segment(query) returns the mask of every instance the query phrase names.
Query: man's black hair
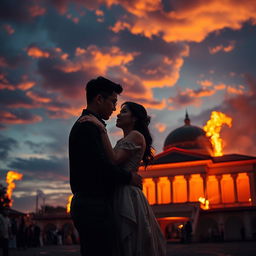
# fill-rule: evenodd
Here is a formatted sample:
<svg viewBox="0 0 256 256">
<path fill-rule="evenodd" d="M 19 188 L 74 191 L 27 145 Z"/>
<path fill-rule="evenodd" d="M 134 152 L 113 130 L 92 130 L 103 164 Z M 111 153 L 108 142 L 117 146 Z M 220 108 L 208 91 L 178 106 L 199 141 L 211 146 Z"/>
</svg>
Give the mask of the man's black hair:
<svg viewBox="0 0 256 256">
<path fill-rule="evenodd" d="M 95 79 L 90 80 L 87 84 L 86 87 L 86 95 L 87 103 L 89 103 L 99 94 L 106 98 L 111 95 L 112 95 L 114 91 L 115 93 L 120 94 L 123 90 L 122 86 L 119 84 L 117 84 L 103 77 L 100 76 Z"/>
</svg>

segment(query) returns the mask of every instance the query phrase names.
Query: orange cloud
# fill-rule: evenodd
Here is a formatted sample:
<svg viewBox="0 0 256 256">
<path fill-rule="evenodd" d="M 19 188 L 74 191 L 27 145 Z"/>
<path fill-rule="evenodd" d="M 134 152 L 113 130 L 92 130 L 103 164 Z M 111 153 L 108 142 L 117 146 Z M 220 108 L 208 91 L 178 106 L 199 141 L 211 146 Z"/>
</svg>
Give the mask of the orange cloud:
<svg viewBox="0 0 256 256">
<path fill-rule="evenodd" d="M 36 5 L 32 6 L 31 5 L 28 9 L 29 13 L 31 16 L 31 17 L 35 17 L 44 15 L 46 13 L 46 9 L 40 6 Z"/>
<path fill-rule="evenodd" d="M 184 91 L 180 92 L 176 95 L 168 99 L 168 105 L 169 105 L 168 109 L 173 110 L 173 109 L 177 109 L 184 106 L 190 105 L 192 104 L 196 106 L 200 106 L 202 102 L 201 99 L 201 98 L 205 97 L 209 97 L 215 94 L 216 92 L 216 90 L 214 89 L 210 89 L 206 87 L 205 87 L 194 90 L 188 88 Z"/>
<path fill-rule="evenodd" d="M 235 42 L 233 41 L 231 42 L 230 43 L 230 44 L 226 46 L 221 45 L 214 47 L 211 48 L 210 46 L 209 49 L 210 54 L 216 54 L 216 53 L 221 51 L 225 52 L 229 52 L 233 50 L 234 50 L 235 46 Z"/>
<path fill-rule="evenodd" d="M 175 58 L 176 59 L 171 59 L 167 57 L 163 57 L 162 62 L 159 66 L 152 70 L 147 70 L 147 72 L 151 72 L 151 74 L 157 73 L 162 75 L 163 76 L 159 77 L 152 79 L 148 79 L 144 78 L 143 83 L 146 87 L 154 88 L 168 86 L 173 86 L 178 81 L 181 67 L 183 66 L 184 60 L 183 58 L 188 56 L 189 54 L 189 49 L 187 45 L 184 50 L 180 53 L 179 57 Z"/>
<path fill-rule="evenodd" d="M 205 80 L 201 81 L 197 81 L 198 84 L 204 87 L 211 87 L 213 85 L 212 81 L 208 80 Z"/>
<path fill-rule="evenodd" d="M 36 83 L 33 81 L 25 81 L 20 83 L 17 85 L 17 87 L 18 89 L 23 90 L 27 90 L 33 87 Z"/>
<path fill-rule="evenodd" d="M 122 5 L 127 11 L 133 14 L 133 18 L 129 20 L 125 17 L 117 22 L 118 25 L 116 25 L 111 29 L 115 32 L 123 29 L 127 29 L 134 34 L 141 34 L 149 38 L 153 36 L 161 36 L 166 42 L 187 41 L 202 42 L 211 32 L 220 30 L 224 28 L 240 29 L 242 25 L 245 21 L 256 19 L 256 2 L 253 0 L 242 1 L 232 0 L 221 1 L 217 0 L 201 1 L 171 1 L 169 11 L 165 3 L 159 0 L 157 1 L 127 1 L 123 0 L 115 1 L 110 0 L 106 1 L 109 5 L 118 4 Z M 228 51 L 232 50 L 229 46 L 224 50 Z"/>
<path fill-rule="evenodd" d="M 26 92 L 26 95 L 33 100 L 40 103 L 48 103 L 52 101 L 52 99 L 45 97 L 39 95 L 31 91 L 27 91 L 29 92 Z"/>
<path fill-rule="evenodd" d="M 0 109 L 0 122 L 6 124 L 27 124 L 36 123 L 42 121 L 42 117 L 41 117 L 37 115 L 32 115 L 28 117 L 22 118 L 22 115 L 21 118 L 18 114 L 10 113 L 12 112 L 2 111 Z"/>
<path fill-rule="evenodd" d="M 15 85 L 10 83 L 7 78 L 6 78 L 4 74 L 0 74 L 0 89 L 14 90 L 18 89 L 23 90 L 27 90 L 33 87 L 36 83 L 33 81 L 29 81 L 26 79 L 28 79 L 26 75 L 22 77 L 22 79 L 23 81 Z"/>
<path fill-rule="evenodd" d="M 66 73 L 74 72 L 85 69 L 94 67 L 98 70 L 98 74 L 105 74 L 108 69 L 115 66 L 121 66 L 125 65 L 133 60 L 138 53 L 135 52 L 131 53 L 125 53 L 121 51 L 118 47 L 105 48 L 101 50 L 96 46 L 92 45 L 87 48 L 88 49 L 77 48 L 75 54 L 77 58 L 72 61 L 68 61 L 58 66 L 59 69 Z"/>
<path fill-rule="evenodd" d="M 213 87 L 217 90 L 224 90 L 226 87 L 226 85 L 222 83 L 216 85 Z"/>
<path fill-rule="evenodd" d="M 162 123 L 156 123 L 154 126 L 158 131 L 159 132 L 161 133 L 165 131 L 167 127 L 166 124 Z"/>
<path fill-rule="evenodd" d="M 79 18 L 77 17 L 73 17 L 72 14 L 67 14 L 66 17 L 76 24 L 80 23 L 79 22 Z"/>
<path fill-rule="evenodd" d="M 245 93 L 244 88 L 245 87 L 241 86 L 238 88 L 233 87 L 229 86 L 227 88 L 227 92 L 231 94 L 240 95 L 244 95 Z"/>
<path fill-rule="evenodd" d="M 193 90 L 188 88 L 185 90 L 187 91 L 180 93 L 184 95 L 188 95 L 190 97 L 197 97 L 195 98 L 207 97 L 212 96 L 216 91 L 212 89 L 211 90 L 209 89 L 205 89 Z"/>
<path fill-rule="evenodd" d="M 4 24 L 3 27 L 6 32 L 10 35 L 14 34 L 15 32 L 14 28 L 9 24 Z"/>
<path fill-rule="evenodd" d="M 30 46 L 32 47 L 28 47 L 27 52 L 28 56 L 30 56 L 34 58 L 48 58 L 50 57 L 50 53 L 46 51 L 41 50 L 39 47 L 35 46 Z"/>
</svg>

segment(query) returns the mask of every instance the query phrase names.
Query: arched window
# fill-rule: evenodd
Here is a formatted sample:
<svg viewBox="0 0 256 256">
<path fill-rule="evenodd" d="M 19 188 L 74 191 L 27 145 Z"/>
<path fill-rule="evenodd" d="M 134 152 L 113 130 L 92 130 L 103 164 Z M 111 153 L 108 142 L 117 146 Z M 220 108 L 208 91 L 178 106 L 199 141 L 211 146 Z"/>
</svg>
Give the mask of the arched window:
<svg viewBox="0 0 256 256">
<path fill-rule="evenodd" d="M 223 203 L 230 203 L 235 201 L 234 192 L 234 185 L 233 180 L 230 174 L 224 174 L 222 177 L 221 183 L 222 193 L 222 199 Z"/>
<path fill-rule="evenodd" d="M 236 180 L 237 184 L 238 200 L 238 201 L 242 202 L 246 202 L 250 201 L 250 187 L 249 178 L 247 174 L 245 173 L 239 173 Z"/>
<path fill-rule="evenodd" d="M 190 187 L 190 196 L 189 201 L 193 202 L 198 201 L 200 197 L 204 197 L 203 182 L 202 178 L 201 178 L 200 174 L 192 174 L 189 182 L 190 184 L 189 189 Z"/>
<path fill-rule="evenodd" d="M 155 196 L 155 184 L 152 178 L 146 178 L 144 179 L 143 180 L 143 192 L 147 199 L 149 203 L 150 204 L 154 204 L 156 203 Z"/>
<path fill-rule="evenodd" d="M 187 186 L 186 181 L 183 175 L 179 175 L 181 176 L 175 176 L 175 178 L 173 184 L 173 194 L 174 192 L 173 198 L 175 203 L 178 202 L 176 203 L 186 202 L 187 200 Z"/>
<path fill-rule="evenodd" d="M 158 203 L 161 204 L 165 204 L 170 203 L 170 182 L 167 177 L 161 177 L 159 178 L 158 187 Z"/>
<path fill-rule="evenodd" d="M 218 182 L 217 178 L 213 175 L 209 176 L 208 175 L 207 182 L 207 196 L 210 204 L 218 204 L 220 201 L 218 186 Z"/>
</svg>

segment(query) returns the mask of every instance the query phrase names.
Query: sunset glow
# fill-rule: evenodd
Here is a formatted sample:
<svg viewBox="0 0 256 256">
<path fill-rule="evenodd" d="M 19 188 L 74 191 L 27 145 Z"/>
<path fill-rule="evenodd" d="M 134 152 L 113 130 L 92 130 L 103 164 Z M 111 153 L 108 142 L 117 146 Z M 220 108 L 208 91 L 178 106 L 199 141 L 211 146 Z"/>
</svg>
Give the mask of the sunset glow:
<svg viewBox="0 0 256 256">
<path fill-rule="evenodd" d="M 254 49 L 256 44 L 256 1 L 218 0 L 205 1 L 191 0 L 168 1 L 154 0 L 95 0 L 15 1 L 15 6 L 8 0 L 0 1 L 1 22 L 0 42 L 0 165 L 3 170 L 17 170 L 25 175 L 18 195 L 13 205 L 15 209 L 28 212 L 34 210 L 34 200 L 31 196 L 31 186 L 42 181 L 44 185 L 38 189 L 46 191 L 60 180 L 65 188 L 65 194 L 56 189 L 47 195 L 47 202 L 66 208 L 67 199 L 63 196 L 71 194 L 69 181 L 68 137 L 72 126 L 87 106 L 85 91 L 86 84 L 91 79 L 102 76 L 122 85 L 123 91 L 118 97 L 117 106 L 110 119 L 105 121 L 113 147 L 124 134 L 116 125 L 116 117 L 123 102 L 128 101 L 136 102 L 143 105 L 151 118 L 149 129 L 153 139 L 152 145 L 157 155 L 162 152 L 166 137 L 170 132 L 183 125 L 184 113 L 188 111 L 191 121 L 191 125 L 200 127 L 207 122 L 210 113 L 217 110 L 229 115 L 232 120 L 232 129 L 227 129 L 231 122 L 225 121 L 219 126 L 214 124 L 206 131 L 213 144 L 215 156 L 234 154 L 256 156 L 256 125 L 251 113 L 255 112 L 256 86 L 256 78 L 255 74 L 256 58 Z M 149 196 L 150 203 L 173 201 L 179 203 L 190 201 L 197 202 L 200 196 L 205 197 L 202 177 L 192 176 L 189 184 L 195 188 L 187 196 L 186 178 L 182 173 L 174 179 L 172 195 L 166 195 L 170 189 L 170 182 L 168 178 L 160 179 L 158 195 L 155 191 L 155 181 L 148 177 L 144 190 Z M 218 201 L 218 183 L 213 176 L 209 181 L 209 196 L 210 203 Z M 240 187 L 245 187 L 248 178 L 240 174 L 238 181 Z M 238 190 L 238 198 L 248 201 L 248 192 Z M 230 184 L 230 179 L 226 178 L 224 183 Z"/>
</svg>

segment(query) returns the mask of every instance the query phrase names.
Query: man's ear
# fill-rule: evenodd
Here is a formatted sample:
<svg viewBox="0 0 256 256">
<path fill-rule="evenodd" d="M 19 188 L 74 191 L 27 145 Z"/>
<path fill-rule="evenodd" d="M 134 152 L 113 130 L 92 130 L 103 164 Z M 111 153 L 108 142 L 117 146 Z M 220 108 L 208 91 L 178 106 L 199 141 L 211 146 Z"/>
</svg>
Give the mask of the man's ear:
<svg viewBox="0 0 256 256">
<path fill-rule="evenodd" d="M 97 104 L 102 104 L 102 103 L 104 99 L 102 95 L 101 94 L 98 94 L 97 96 L 96 94 L 95 101 Z"/>
</svg>

